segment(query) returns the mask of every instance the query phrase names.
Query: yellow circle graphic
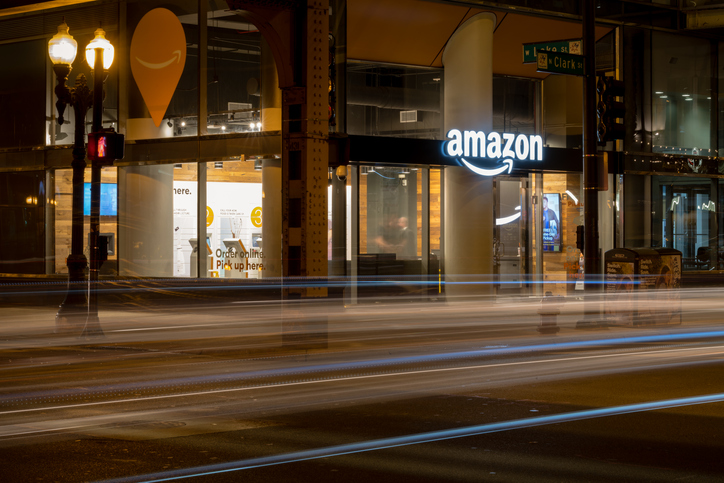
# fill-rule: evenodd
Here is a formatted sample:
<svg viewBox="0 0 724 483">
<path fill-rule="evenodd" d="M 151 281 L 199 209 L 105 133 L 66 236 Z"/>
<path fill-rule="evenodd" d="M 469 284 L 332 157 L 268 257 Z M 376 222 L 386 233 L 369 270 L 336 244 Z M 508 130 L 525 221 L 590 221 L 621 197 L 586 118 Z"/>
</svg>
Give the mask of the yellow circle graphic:
<svg viewBox="0 0 724 483">
<path fill-rule="evenodd" d="M 206 212 L 206 223 L 208 228 L 213 222 L 214 220 L 214 214 L 212 209 L 208 206 L 207 205 Z"/>
<path fill-rule="evenodd" d="M 262 225 L 262 208 L 260 207 L 256 207 L 252 210 L 251 215 L 251 220 L 252 224 L 256 227 L 261 227 Z"/>
</svg>

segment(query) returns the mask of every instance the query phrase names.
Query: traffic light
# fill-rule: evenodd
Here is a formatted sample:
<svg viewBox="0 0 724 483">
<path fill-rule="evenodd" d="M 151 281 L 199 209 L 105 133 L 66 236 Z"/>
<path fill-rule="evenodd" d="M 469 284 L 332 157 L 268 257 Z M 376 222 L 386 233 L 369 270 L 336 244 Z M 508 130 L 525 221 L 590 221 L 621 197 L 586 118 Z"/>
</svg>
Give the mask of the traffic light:
<svg viewBox="0 0 724 483">
<path fill-rule="evenodd" d="M 112 165 L 113 161 L 123 159 L 124 155 L 124 135 L 117 133 L 112 129 L 108 129 L 98 132 L 88 133 L 88 158 L 102 166 Z"/>
<path fill-rule="evenodd" d="M 625 90 L 623 81 L 616 80 L 612 77 L 604 76 L 599 76 L 597 83 L 597 91 L 599 95 L 599 101 L 597 105 L 597 112 L 599 120 L 597 131 L 599 145 L 604 145 L 609 141 L 617 139 L 623 139 L 625 135 L 625 127 L 623 122 L 618 122 L 618 119 L 623 120 L 625 113 L 625 106 L 623 99 Z"/>
</svg>

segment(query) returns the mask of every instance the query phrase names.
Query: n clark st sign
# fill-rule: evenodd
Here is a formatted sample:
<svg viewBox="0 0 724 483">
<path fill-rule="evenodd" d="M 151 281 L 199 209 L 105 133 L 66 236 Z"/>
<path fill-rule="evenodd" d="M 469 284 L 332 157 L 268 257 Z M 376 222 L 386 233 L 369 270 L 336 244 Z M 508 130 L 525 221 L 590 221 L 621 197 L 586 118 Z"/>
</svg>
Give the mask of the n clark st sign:
<svg viewBox="0 0 724 483">
<path fill-rule="evenodd" d="M 537 51 L 537 71 L 540 72 L 581 76 L 585 75 L 584 66 L 584 57 L 580 55 L 575 55 L 549 51 Z"/>
<path fill-rule="evenodd" d="M 487 176 L 495 176 L 504 172 L 512 172 L 514 161 L 519 160 L 542 161 L 542 153 L 543 143 L 541 135 L 531 135 L 491 132 L 487 134 L 481 131 L 461 131 L 457 129 L 451 129 L 447 134 L 447 140 L 443 145 L 443 155 L 457 159 L 463 165 L 478 175 Z M 480 159 L 487 159 L 495 164 L 485 163 L 489 166 L 478 166 Z"/>
</svg>

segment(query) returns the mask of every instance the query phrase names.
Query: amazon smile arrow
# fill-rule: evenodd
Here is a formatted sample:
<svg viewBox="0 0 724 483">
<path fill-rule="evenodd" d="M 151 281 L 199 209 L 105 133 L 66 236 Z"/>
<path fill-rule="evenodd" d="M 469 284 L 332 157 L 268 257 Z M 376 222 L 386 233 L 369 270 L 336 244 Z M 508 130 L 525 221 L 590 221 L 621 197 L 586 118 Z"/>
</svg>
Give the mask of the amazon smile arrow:
<svg viewBox="0 0 724 483">
<path fill-rule="evenodd" d="M 484 176 L 495 176 L 504 172 L 507 170 L 508 174 L 512 172 L 513 163 L 513 159 L 507 159 L 503 160 L 504 165 L 496 168 L 490 169 L 481 168 L 473 165 L 467 161 L 463 158 L 459 158 L 462 163 L 469 169 L 475 173 Z"/>
</svg>

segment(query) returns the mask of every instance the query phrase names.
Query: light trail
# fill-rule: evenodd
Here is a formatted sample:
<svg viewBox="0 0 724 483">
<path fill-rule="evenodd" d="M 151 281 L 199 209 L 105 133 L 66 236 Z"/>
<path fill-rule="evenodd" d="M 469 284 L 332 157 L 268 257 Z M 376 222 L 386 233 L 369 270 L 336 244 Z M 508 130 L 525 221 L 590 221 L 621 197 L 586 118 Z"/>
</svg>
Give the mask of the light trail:
<svg viewBox="0 0 724 483">
<path fill-rule="evenodd" d="M 212 375 L 213 380 L 208 376 L 204 376 L 170 379 L 157 382 L 154 387 L 158 388 L 161 383 L 167 388 L 209 383 L 229 383 L 242 380 L 272 377 L 291 377 L 326 372 L 359 370 L 407 364 L 416 364 L 444 362 L 490 356 L 502 356 L 532 352 L 573 350 L 586 348 L 630 344 L 671 342 L 680 340 L 687 341 L 720 337 L 724 337 L 724 331 L 711 331 L 614 338 L 594 340 L 585 340 L 523 346 L 511 346 L 500 348 L 491 348 L 424 355 L 397 357 L 367 361 L 358 361 L 312 365 L 294 368 L 269 369 L 263 370 Z M 147 381 L 121 384 L 98 386 L 91 391 L 69 393 L 65 390 L 37 391 L 32 393 L 5 395 L 0 404 L 8 404 L 8 398 L 30 400 L 68 397 L 72 395 L 99 396 L 110 392 L 117 393 L 130 390 L 142 390 L 150 387 Z"/>
<path fill-rule="evenodd" d="M 197 467 L 167 471 L 108 480 L 104 483 L 159 482 L 205 476 L 236 471 L 352 454 L 453 439 L 477 435 L 605 417 L 686 406 L 724 402 L 724 393 L 683 398 L 587 410 L 494 423 L 387 438 L 302 451 Z"/>
<path fill-rule="evenodd" d="M 594 355 L 541 360 L 522 361 L 459 367 L 440 368 L 350 376 L 333 376 L 311 380 L 262 384 L 251 386 L 203 391 L 188 392 L 179 394 L 172 394 L 102 401 L 56 406 L 51 406 L 4 411 L 0 412 L 0 416 L 14 414 L 41 412 L 56 410 L 69 409 L 125 403 L 144 402 L 167 399 L 211 395 L 263 389 L 269 389 L 336 382 L 344 382 L 361 380 L 436 373 L 473 370 L 525 365 L 575 361 L 626 356 L 648 356 L 655 354 L 701 350 L 701 348 L 678 348 L 653 351 Z M 714 346 L 706 349 L 724 349 L 724 346 Z M 14 434 L 5 434 L 5 438 Z"/>
</svg>

